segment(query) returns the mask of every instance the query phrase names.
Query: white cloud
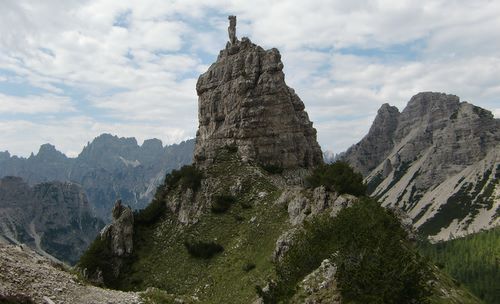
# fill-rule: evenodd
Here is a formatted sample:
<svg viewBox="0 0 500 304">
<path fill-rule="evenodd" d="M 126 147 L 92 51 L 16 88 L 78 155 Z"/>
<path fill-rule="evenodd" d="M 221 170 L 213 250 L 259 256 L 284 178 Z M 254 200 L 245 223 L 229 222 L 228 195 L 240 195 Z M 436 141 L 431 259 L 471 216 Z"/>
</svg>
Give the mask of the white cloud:
<svg viewBox="0 0 500 304">
<path fill-rule="evenodd" d="M 96 135 L 80 130 L 78 122 L 94 131 L 115 130 L 124 136 L 157 137 L 167 140 L 193 135 L 197 125 L 195 77 L 210 65 L 227 40 L 227 14 L 238 15 L 238 37 L 247 36 L 265 48 L 280 47 L 287 83 L 298 92 L 318 130 L 320 143 L 338 153 L 357 141 L 366 132 L 380 104 L 388 102 L 402 109 L 411 96 L 421 91 L 440 91 L 455 94 L 468 101 L 491 110 L 499 117 L 497 97 L 500 93 L 500 39 L 499 1 L 440 0 L 418 1 L 361 0 L 349 1 L 316 0 L 312 1 L 170 0 L 115 1 L 111 0 L 27 1 L 3 0 L 0 5 L 0 81 L 26 83 L 49 92 L 43 95 L 12 98 L 8 93 L 0 91 L 5 112 L 16 109 L 17 113 L 42 113 L 59 112 L 74 108 L 72 115 L 86 119 L 67 118 L 83 142 Z M 68 151 L 78 150 L 50 128 L 53 122 L 40 119 L 36 123 L 36 136 L 58 142 Z M 24 140 L 26 146 L 33 146 L 35 135 L 25 136 L 23 131 L 29 122 L 25 121 L 12 139 L 15 143 Z M 77 102 L 67 99 L 68 90 L 78 90 L 82 96 Z M 11 71 L 15 76 L 2 77 L 1 69 Z M 123 24 L 114 25 L 120 19 Z"/>
<path fill-rule="evenodd" d="M 74 105 L 68 97 L 64 97 L 52 95 L 43 95 L 39 96 L 35 95 L 31 95 L 23 97 L 15 96 L 11 96 L 0 93 L 0 114 L 20 114 L 18 113 L 27 114 L 52 113 L 69 112 L 74 112 L 75 110 Z"/>
</svg>

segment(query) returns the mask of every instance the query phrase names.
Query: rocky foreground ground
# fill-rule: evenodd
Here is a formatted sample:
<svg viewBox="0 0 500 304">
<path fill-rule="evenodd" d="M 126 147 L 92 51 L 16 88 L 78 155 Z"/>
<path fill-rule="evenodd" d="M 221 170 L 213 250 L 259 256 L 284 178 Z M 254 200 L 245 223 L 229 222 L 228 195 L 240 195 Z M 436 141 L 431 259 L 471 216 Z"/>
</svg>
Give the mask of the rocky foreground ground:
<svg viewBox="0 0 500 304">
<path fill-rule="evenodd" d="M 123 292 L 104 289 L 93 286 L 87 285 L 79 280 L 77 276 L 65 271 L 61 270 L 52 262 L 46 258 L 39 255 L 26 247 L 0 244 L 0 298 L 11 296 L 21 298 L 29 298 L 35 303 L 54 304 L 65 303 L 105 304 L 142 303 L 138 293 Z"/>
</svg>

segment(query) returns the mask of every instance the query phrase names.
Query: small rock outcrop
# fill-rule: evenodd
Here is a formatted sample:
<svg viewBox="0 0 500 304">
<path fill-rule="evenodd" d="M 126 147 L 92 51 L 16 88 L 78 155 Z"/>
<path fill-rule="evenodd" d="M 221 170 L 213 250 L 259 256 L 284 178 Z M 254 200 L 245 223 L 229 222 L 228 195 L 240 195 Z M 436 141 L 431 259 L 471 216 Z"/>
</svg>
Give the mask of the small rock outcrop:
<svg viewBox="0 0 500 304">
<path fill-rule="evenodd" d="M 106 226 L 101 232 L 101 239 L 106 241 L 113 255 L 117 257 L 122 257 L 130 255 L 133 250 L 134 215 L 130 207 L 126 207 L 122 205 L 121 200 L 117 200 L 112 211 L 113 219 L 112 223 Z"/>
<path fill-rule="evenodd" d="M 242 161 L 254 161 L 262 165 L 278 166 L 284 168 L 310 167 L 323 163 L 322 152 L 316 138 L 316 131 L 308 117 L 303 103 L 293 89 L 286 86 L 280 52 L 276 49 L 266 50 L 252 43 L 248 38 L 236 39 L 235 28 L 235 16 L 229 28 L 230 41 L 220 53 L 215 63 L 199 78 L 197 83 L 199 128 L 197 133 L 194 160 L 198 166 L 204 166 L 214 162 L 218 149 L 227 146 L 235 146 Z"/>
</svg>

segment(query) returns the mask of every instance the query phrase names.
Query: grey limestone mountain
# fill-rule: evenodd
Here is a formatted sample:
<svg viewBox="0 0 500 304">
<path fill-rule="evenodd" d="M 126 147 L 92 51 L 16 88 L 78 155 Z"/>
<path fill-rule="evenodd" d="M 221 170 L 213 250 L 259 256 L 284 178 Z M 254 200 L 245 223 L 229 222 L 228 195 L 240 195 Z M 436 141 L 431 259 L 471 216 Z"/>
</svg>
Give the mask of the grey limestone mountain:
<svg viewBox="0 0 500 304">
<path fill-rule="evenodd" d="M 286 168 L 303 167 L 311 167 L 323 162 L 322 153 L 316 138 L 316 132 L 304 109 L 304 105 L 294 90 L 286 85 L 280 53 L 277 49 L 264 50 L 245 37 L 240 41 L 231 35 L 225 49 L 221 50 L 216 62 L 203 74 L 199 77 L 196 88 L 199 99 L 198 104 L 199 129 L 197 133 L 194 159 L 196 164 L 202 166 L 212 163 L 219 148 L 226 146 L 236 146 L 239 156 L 245 161 L 254 161 L 260 164 Z"/>
<path fill-rule="evenodd" d="M 5 177 L 0 180 L 0 238 L 5 242 L 16 244 L 25 244 L 44 254 L 48 254 L 64 261 L 71 263 L 76 262 L 81 254 L 88 246 L 102 227 L 104 223 L 96 217 L 81 187 L 74 183 L 52 182 L 41 183 L 31 187 L 19 177 Z"/>
<path fill-rule="evenodd" d="M 84 190 L 97 215 L 107 222 L 115 199 L 120 198 L 134 209 L 141 209 L 149 203 L 157 187 L 163 180 L 166 173 L 183 165 L 191 163 L 194 146 L 194 140 L 189 140 L 181 143 L 163 147 L 162 142 L 157 139 L 145 140 L 141 147 L 134 138 L 121 138 L 107 134 L 102 134 L 89 143 L 76 158 L 68 158 L 49 144 L 42 145 L 38 153 L 27 158 L 12 156 L 7 152 L 0 153 L 0 177 L 7 176 L 19 176 L 32 185 L 43 182 L 52 181 L 68 181 L 80 184 Z"/>
<path fill-rule="evenodd" d="M 342 211 L 369 203 L 384 214 L 380 206 L 345 193 L 335 193 L 328 184 L 314 188 L 305 187 L 305 179 L 323 160 L 314 129 L 305 112 L 303 103 L 284 82 L 283 67 L 277 49 L 266 51 L 244 38 L 240 41 L 236 38 L 235 17 L 230 17 L 229 42 L 216 61 L 198 80 L 197 87 L 199 98 L 199 128 L 196 139 L 195 164 L 169 175 L 147 208 L 134 214 L 133 220 L 116 204 L 111 225 L 83 256 L 77 267 L 87 270 L 90 278 L 102 275 L 104 286 L 125 290 L 139 290 L 154 287 L 188 298 L 184 303 L 344 303 L 337 285 L 337 260 L 327 261 L 321 256 L 334 258 L 339 245 L 315 245 L 328 242 L 326 235 L 335 236 L 333 226 L 317 224 L 320 216 L 326 223 L 342 217 Z M 442 282 L 436 282 L 439 303 L 464 302 L 455 288 L 443 288 Z M 330 227 L 311 243 L 302 243 L 309 227 L 321 227 Z M 358 252 L 365 251 L 370 258 L 378 254 L 365 248 L 356 249 L 355 255 L 345 258 L 358 264 Z M 393 224 L 380 223 L 391 234 L 400 235 Z M 405 268 L 411 268 L 414 257 L 412 253 Z M 269 170 L 273 166 L 288 170 Z M 134 252 L 127 257 L 129 247 Z M 396 244 L 406 241 L 401 237 Z"/>
<path fill-rule="evenodd" d="M 397 108 L 385 104 L 380 108 L 369 132 L 361 141 L 346 151 L 344 158 L 357 170 L 365 175 L 369 190 L 373 196 L 378 197 L 384 205 L 399 207 L 408 213 L 419 230 L 435 240 L 442 240 L 495 226 L 500 223 L 500 189 L 498 182 L 500 175 L 500 120 L 494 118 L 491 112 L 466 102 L 460 102 L 459 97 L 442 93 L 424 92 L 412 97 L 405 109 L 400 113 Z"/>
</svg>

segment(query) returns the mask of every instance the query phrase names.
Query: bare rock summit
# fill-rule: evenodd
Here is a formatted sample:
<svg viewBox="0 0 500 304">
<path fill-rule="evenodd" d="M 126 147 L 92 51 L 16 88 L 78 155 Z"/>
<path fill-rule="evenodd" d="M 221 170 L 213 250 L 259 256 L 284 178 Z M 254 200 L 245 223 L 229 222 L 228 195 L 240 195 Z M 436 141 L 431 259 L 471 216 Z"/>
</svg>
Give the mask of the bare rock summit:
<svg viewBox="0 0 500 304">
<path fill-rule="evenodd" d="M 316 132 L 305 110 L 304 104 L 292 88 L 286 86 L 280 52 L 276 49 L 265 50 L 244 37 L 241 41 L 236 38 L 236 18 L 230 15 L 229 40 L 225 49 L 221 50 L 216 62 L 205 73 L 200 76 L 197 83 L 199 128 L 197 133 L 194 160 L 197 165 L 204 166 L 213 163 L 218 149 L 225 146 L 237 147 L 238 155 L 245 161 L 253 161 L 263 165 L 279 166 L 284 168 L 311 167 L 323 162 L 322 153 L 316 138 Z"/>
</svg>

